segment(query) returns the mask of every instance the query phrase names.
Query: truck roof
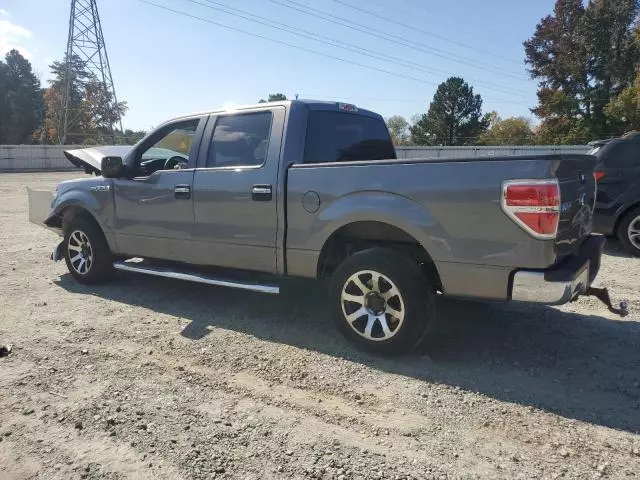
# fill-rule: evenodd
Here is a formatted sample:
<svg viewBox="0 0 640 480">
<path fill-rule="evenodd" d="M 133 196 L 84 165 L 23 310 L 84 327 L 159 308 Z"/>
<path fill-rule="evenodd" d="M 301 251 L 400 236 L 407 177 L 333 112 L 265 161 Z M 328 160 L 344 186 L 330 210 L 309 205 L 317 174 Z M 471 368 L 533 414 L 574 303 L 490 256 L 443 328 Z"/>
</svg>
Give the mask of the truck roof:
<svg viewBox="0 0 640 480">
<path fill-rule="evenodd" d="M 237 106 L 230 108 L 224 108 L 201 111 L 179 116 L 168 121 L 171 121 L 198 116 L 223 113 L 230 113 L 238 111 L 247 110 L 268 106 L 282 106 L 291 107 L 295 105 L 305 106 L 311 110 L 340 111 L 366 116 L 379 119 L 384 119 L 381 115 L 345 102 L 327 101 L 308 99 L 299 99 L 295 100 L 290 100 L 260 103 L 247 105 Z"/>
</svg>

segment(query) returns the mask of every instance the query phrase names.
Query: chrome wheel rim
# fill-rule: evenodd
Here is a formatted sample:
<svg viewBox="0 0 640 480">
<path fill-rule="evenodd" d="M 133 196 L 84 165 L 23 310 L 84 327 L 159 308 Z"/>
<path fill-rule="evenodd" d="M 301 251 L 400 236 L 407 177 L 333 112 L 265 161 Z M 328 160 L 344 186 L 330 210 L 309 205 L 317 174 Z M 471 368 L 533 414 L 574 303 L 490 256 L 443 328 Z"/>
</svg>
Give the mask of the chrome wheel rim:
<svg viewBox="0 0 640 480">
<path fill-rule="evenodd" d="M 94 256 L 91 244 L 87 235 L 83 231 L 77 230 L 72 232 L 69 238 L 67 246 L 70 264 L 74 271 L 82 275 L 86 275 L 90 270 L 93 264 Z"/>
<path fill-rule="evenodd" d="M 370 341 L 383 341 L 388 340 L 397 334 L 401 329 L 405 315 L 405 307 L 403 298 L 397 286 L 386 276 L 378 272 L 370 270 L 364 270 L 351 275 L 344 284 L 341 294 L 341 306 L 344 317 L 349 326 L 359 335 Z"/>
<path fill-rule="evenodd" d="M 640 250 L 640 215 L 633 219 L 630 223 L 628 229 L 628 237 L 631 244 L 636 248 Z"/>
</svg>

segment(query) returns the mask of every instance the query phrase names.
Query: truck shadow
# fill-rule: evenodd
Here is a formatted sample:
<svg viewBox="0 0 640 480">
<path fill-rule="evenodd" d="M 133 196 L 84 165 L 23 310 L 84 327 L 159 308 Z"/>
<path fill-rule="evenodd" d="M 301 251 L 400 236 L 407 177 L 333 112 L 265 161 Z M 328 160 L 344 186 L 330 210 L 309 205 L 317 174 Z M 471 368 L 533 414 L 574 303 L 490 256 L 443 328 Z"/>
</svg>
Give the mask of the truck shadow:
<svg viewBox="0 0 640 480">
<path fill-rule="evenodd" d="M 99 297 L 190 320 L 180 335 L 195 341 L 204 338 L 213 327 L 245 333 L 266 341 L 282 343 L 339 357 L 384 371 L 425 381 L 442 383 L 483 394 L 500 400 L 538 408 L 569 418 L 636 433 L 640 432 L 640 322 L 616 320 L 594 315 L 580 315 L 549 307 L 440 301 L 440 321 L 431 340 L 422 352 L 391 358 L 380 357 L 357 351 L 340 336 L 333 326 L 323 288 L 315 284 L 297 283 L 286 286 L 278 297 L 135 275 L 120 275 L 117 282 L 88 288 L 78 284 L 67 273 L 56 283 L 71 292 Z"/>
</svg>

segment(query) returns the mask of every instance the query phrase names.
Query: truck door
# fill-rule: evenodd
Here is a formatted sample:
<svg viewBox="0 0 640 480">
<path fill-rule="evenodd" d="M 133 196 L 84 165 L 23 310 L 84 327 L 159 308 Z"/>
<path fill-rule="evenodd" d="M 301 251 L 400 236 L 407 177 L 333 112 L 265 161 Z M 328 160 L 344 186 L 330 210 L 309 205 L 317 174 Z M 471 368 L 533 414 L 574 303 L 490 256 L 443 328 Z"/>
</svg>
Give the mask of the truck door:
<svg viewBox="0 0 640 480">
<path fill-rule="evenodd" d="M 189 245 L 192 240 L 192 230 L 194 218 L 192 189 L 193 179 L 199 148 L 199 141 L 205 128 L 207 116 L 175 121 L 161 127 L 133 151 L 126 161 L 133 171 L 133 178 L 120 178 L 114 180 L 115 213 L 113 222 L 118 250 L 122 253 L 134 256 L 182 261 L 188 261 Z"/>
<path fill-rule="evenodd" d="M 195 222 L 194 227 L 194 253 L 202 264 L 274 273 L 278 271 L 276 252 L 278 224 L 277 206 L 278 198 L 278 175 L 285 111 L 284 106 L 274 106 L 244 112 L 226 113 L 211 118 L 207 127 L 201 148 L 193 186 Z"/>
</svg>

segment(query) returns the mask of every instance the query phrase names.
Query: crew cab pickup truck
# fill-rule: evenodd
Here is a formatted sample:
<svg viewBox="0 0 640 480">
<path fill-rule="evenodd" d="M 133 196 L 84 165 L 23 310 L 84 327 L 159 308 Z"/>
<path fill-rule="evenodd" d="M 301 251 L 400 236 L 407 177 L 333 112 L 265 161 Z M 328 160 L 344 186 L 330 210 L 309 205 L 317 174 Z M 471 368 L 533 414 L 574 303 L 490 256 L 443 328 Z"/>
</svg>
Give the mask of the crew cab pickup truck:
<svg viewBox="0 0 640 480">
<path fill-rule="evenodd" d="M 107 280 L 115 269 L 278 294 L 282 277 L 302 277 L 329 281 L 329 303 L 339 329 L 358 346 L 384 353 L 412 348 L 425 337 L 434 319 L 436 294 L 472 299 L 561 304 L 588 293 L 599 270 L 604 237 L 591 234 L 595 188 L 594 157 L 586 155 L 559 155 L 440 160 L 398 160 L 382 116 L 349 104 L 313 101 L 285 101 L 179 117 L 163 124 L 133 147 L 91 148 L 64 152 L 70 161 L 96 177 L 61 182 L 53 198 L 31 191 L 31 219 L 57 231 L 65 238 L 52 254 L 55 260 L 64 258 L 72 277 L 85 285 Z"/>
</svg>

